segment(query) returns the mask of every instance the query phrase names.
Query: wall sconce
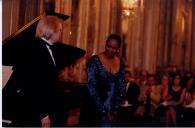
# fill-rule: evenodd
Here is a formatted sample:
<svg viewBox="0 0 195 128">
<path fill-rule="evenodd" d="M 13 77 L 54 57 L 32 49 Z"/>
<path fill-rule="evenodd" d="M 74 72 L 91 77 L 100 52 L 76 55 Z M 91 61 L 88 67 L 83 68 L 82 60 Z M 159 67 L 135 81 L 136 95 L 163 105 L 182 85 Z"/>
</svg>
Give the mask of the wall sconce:
<svg viewBox="0 0 195 128">
<path fill-rule="evenodd" d="M 125 17 L 133 16 L 135 14 L 135 10 L 137 7 L 140 1 L 141 0 L 121 0 L 122 6 L 122 15 Z"/>
</svg>

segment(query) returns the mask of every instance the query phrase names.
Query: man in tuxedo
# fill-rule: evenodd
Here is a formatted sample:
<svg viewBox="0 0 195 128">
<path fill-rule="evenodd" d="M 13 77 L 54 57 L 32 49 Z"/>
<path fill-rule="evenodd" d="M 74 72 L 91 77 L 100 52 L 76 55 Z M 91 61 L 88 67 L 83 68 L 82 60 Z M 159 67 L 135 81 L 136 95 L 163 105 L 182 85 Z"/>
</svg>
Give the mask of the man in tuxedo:
<svg viewBox="0 0 195 128">
<path fill-rule="evenodd" d="M 52 51 L 52 45 L 57 42 L 61 39 L 62 25 L 62 21 L 55 16 L 43 16 L 39 22 L 36 29 L 36 37 L 29 42 L 22 41 L 18 42 L 14 50 L 14 52 L 16 48 L 18 52 L 11 53 L 6 57 L 13 56 L 13 68 L 13 72 L 9 80 L 3 90 L 3 118 L 5 112 L 9 111 L 11 114 L 12 126 L 41 126 L 45 127 L 56 126 L 65 126 L 65 118 L 66 114 L 64 110 L 63 94 L 57 85 L 58 80 L 56 66 L 55 58 Z"/>
<path fill-rule="evenodd" d="M 135 124 L 134 118 L 135 119 L 134 115 L 134 111 L 135 111 L 138 105 L 138 98 L 140 91 L 138 83 L 136 83 L 136 81 L 129 70 L 126 70 L 125 73 L 125 94 L 123 102 L 120 107 L 119 112 L 120 110 L 119 121 L 119 126 L 125 127 L 134 126 Z"/>
</svg>

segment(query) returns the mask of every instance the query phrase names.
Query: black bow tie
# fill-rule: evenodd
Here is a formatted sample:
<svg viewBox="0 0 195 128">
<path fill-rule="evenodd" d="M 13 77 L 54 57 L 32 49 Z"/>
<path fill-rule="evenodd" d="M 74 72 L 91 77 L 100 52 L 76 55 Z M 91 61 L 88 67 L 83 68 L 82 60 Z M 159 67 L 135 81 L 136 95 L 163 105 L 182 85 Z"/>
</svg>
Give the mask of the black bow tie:
<svg viewBox="0 0 195 128">
<path fill-rule="evenodd" d="M 54 46 L 55 45 L 52 45 L 46 42 L 43 43 L 47 46 L 50 46 L 48 47 L 52 50 Z"/>
</svg>

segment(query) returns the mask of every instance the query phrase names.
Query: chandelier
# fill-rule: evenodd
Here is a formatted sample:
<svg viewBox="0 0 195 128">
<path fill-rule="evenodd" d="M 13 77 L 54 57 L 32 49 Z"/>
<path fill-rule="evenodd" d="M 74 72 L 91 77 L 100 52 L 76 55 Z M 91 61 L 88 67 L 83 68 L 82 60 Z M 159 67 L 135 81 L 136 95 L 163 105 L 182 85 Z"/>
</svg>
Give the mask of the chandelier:
<svg viewBox="0 0 195 128">
<path fill-rule="evenodd" d="M 135 14 L 135 10 L 137 7 L 139 3 L 139 0 L 121 0 L 122 6 L 122 15 L 125 17 L 133 16 Z"/>
</svg>

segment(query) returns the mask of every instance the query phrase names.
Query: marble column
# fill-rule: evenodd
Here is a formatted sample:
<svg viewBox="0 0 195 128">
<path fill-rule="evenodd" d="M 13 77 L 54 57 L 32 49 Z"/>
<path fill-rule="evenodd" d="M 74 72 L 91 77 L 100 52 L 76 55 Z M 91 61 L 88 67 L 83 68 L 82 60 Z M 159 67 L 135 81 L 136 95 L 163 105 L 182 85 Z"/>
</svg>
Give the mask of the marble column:
<svg viewBox="0 0 195 128">
<path fill-rule="evenodd" d="M 190 60 L 191 58 L 191 69 L 194 70 L 195 70 L 195 1 L 193 0 L 192 5 L 193 6 L 192 9 L 192 16 L 193 14 L 192 19 L 192 27 L 191 25 L 192 29 L 191 40 L 192 44 L 191 51 L 192 51 L 191 56 Z"/>
<path fill-rule="evenodd" d="M 9 36 L 13 33 L 17 31 L 18 29 L 19 21 L 18 23 L 19 19 L 19 12 L 20 4 L 20 0 L 3 0 L 2 3 L 2 18 L 3 16 L 2 20 L 3 24 L 2 25 L 2 32 L 3 30 L 2 36 L 2 40 L 3 40 Z"/>
<path fill-rule="evenodd" d="M 192 45 L 191 41 L 192 27 L 191 29 L 192 15 L 192 3 L 191 1 L 181 0 L 173 0 L 172 20 L 171 25 L 172 23 L 171 27 L 172 27 L 170 32 L 171 34 L 170 46 L 170 62 L 169 64 L 175 65 L 180 69 L 185 69 L 189 70 L 190 68 L 190 60 L 193 59 L 189 56 L 191 56 L 191 45 Z"/>
<path fill-rule="evenodd" d="M 165 68 L 170 65 L 171 65 L 171 48 L 172 44 L 171 46 L 172 42 L 171 38 L 172 36 L 172 25 L 173 9 L 173 0 L 166 0 L 165 3 L 165 7 L 163 11 L 165 11 L 164 18 L 165 21 L 163 29 L 165 29 L 164 42 L 164 49 L 163 54 L 164 52 L 164 57 L 162 58 L 163 60 L 163 68 Z"/>
<path fill-rule="evenodd" d="M 97 52 L 99 53 L 104 51 L 105 43 L 105 42 L 107 38 L 110 33 L 110 27 L 109 29 L 110 24 L 110 20 L 111 8 L 111 0 L 102 0 L 100 3 L 100 8 L 99 12 L 100 14 L 99 25 L 100 23 L 99 28 L 100 26 L 99 33 L 99 37 L 98 46 L 99 44 Z"/>
<path fill-rule="evenodd" d="M 127 45 L 125 52 L 126 50 L 126 64 L 130 70 L 134 70 L 133 69 L 138 67 L 142 67 L 143 63 L 143 40 L 144 30 L 143 32 L 144 24 L 144 9 L 143 0 L 141 0 L 141 1 L 138 7 L 135 8 L 135 11 L 132 16 L 131 14 L 129 17 L 124 17 L 122 20 L 122 22 L 126 22 L 127 20 L 127 26 L 125 26 L 123 27 L 127 29 L 127 33 L 125 35 L 125 39 L 126 47 Z"/>
<path fill-rule="evenodd" d="M 182 68 L 184 64 L 183 63 L 182 61 L 183 57 L 182 57 L 184 53 L 182 46 L 182 24 L 184 21 L 183 16 L 181 12 L 183 10 L 182 1 L 180 0 L 176 1 L 174 0 L 173 7 L 172 25 L 172 34 L 173 32 L 171 39 L 171 64 L 175 65 L 179 68 Z"/>
<path fill-rule="evenodd" d="M 149 72 L 154 73 L 156 69 L 157 59 L 157 48 L 159 32 L 159 24 L 160 6 L 160 0 L 146 0 L 144 6 L 145 4 L 144 15 L 144 41 L 144 48 L 143 52 L 144 56 L 143 61 L 143 68 L 144 68 L 149 71 Z"/>
<path fill-rule="evenodd" d="M 192 44 L 192 38 L 191 40 L 192 32 L 192 1 L 185 1 L 183 0 L 184 9 L 183 14 L 185 20 L 183 21 L 185 21 L 184 24 L 185 25 L 184 30 L 183 38 L 181 39 L 183 39 L 185 44 L 184 46 L 185 50 L 184 59 L 184 66 L 183 68 L 187 70 L 190 70 L 191 69 L 190 65 L 190 61 L 194 58 L 191 58 L 192 48 L 191 50 Z"/>
<path fill-rule="evenodd" d="M 55 0 L 55 12 L 61 13 L 66 15 L 71 16 L 72 11 L 71 8 L 72 10 L 72 1 L 70 0 Z M 70 44 L 71 24 L 71 17 L 69 19 L 65 21 L 63 26 L 64 28 L 62 34 L 63 32 L 62 37 L 62 42 L 65 42 L 66 44 Z"/>
</svg>

